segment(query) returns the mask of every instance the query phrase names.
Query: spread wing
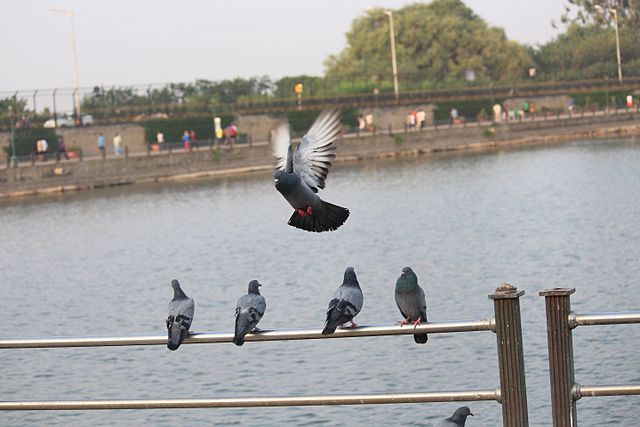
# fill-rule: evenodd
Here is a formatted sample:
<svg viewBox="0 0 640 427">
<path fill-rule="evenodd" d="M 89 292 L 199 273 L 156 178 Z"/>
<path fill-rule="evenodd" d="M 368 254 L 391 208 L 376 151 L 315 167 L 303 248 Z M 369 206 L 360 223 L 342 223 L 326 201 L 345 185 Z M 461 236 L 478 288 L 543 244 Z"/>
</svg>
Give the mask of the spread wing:
<svg viewBox="0 0 640 427">
<path fill-rule="evenodd" d="M 341 132 L 340 113 L 335 110 L 324 110 L 315 121 L 307 133 L 302 139 L 297 149 L 293 155 L 293 169 L 314 192 L 325 187 L 325 180 L 330 168 L 332 164 L 332 160 L 336 157 L 335 152 L 336 148 L 333 144 L 338 138 Z"/>
<path fill-rule="evenodd" d="M 293 169 L 293 158 L 290 134 L 288 124 L 283 123 L 275 130 L 274 137 L 272 144 L 273 153 L 276 158 L 276 170 L 280 169 L 291 173 Z"/>
</svg>

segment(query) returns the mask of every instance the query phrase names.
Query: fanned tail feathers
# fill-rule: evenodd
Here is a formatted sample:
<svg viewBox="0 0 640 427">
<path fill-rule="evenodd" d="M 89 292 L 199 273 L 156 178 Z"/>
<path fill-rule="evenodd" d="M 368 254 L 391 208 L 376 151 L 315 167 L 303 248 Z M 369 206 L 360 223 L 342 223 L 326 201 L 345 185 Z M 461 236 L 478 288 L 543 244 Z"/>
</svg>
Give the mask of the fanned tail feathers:
<svg viewBox="0 0 640 427">
<path fill-rule="evenodd" d="M 301 215 L 295 210 L 288 222 L 289 225 L 301 229 L 312 232 L 316 232 L 333 231 L 340 227 L 346 221 L 349 216 L 349 210 L 345 208 L 322 201 L 322 208 L 321 210 L 310 215 L 308 214 L 304 216 Z"/>
</svg>

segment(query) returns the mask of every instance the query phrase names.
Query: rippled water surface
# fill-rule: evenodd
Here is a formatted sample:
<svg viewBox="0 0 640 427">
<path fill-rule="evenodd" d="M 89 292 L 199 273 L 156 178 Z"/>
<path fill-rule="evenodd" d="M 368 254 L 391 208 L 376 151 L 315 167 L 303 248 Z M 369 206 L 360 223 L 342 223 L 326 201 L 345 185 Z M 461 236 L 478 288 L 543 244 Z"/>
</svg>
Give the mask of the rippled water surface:
<svg viewBox="0 0 640 427">
<path fill-rule="evenodd" d="M 274 189 L 270 174 L 168 186 L 119 188 L 76 194 L 54 199 L 13 202 L 0 207 L 0 310 L 3 316 L 1 337 L 85 335 L 164 334 L 165 307 L 171 298 L 170 279 L 179 278 L 186 292 L 196 300 L 195 331 L 232 331 L 235 302 L 252 278 L 260 279 L 268 306 L 261 328 L 321 327 L 329 297 L 342 280 L 343 268 L 354 265 L 366 297 L 359 324 L 390 324 L 400 319 L 393 297 L 394 282 L 403 266 L 413 266 L 427 292 L 430 321 L 485 319 L 493 314 L 487 295 L 505 281 L 527 291 L 521 302 L 531 426 L 550 426 L 550 413 L 544 303 L 537 291 L 551 287 L 576 287 L 571 307 L 578 312 L 640 310 L 640 139 L 622 139 L 510 151 L 415 158 L 340 165 L 331 172 L 323 198 L 350 208 L 352 215 L 343 228 L 334 233 L 310 234 L 285 225 L 292 210 Z M 489 332 L 431 336 L 428 345 L 417 346 L 409 336 L 231 345 L 186 345 L 173 353 L 162 347 L 17 350 L 0 350 L 0 400 L 136 398 L 189 398 L 407 392 L 493 388 L 499 385 L 495 336 Z M 451 414 L 457 403 L 355 407 L 57 412 L 12 412 L 2 414 L 2 425 L 72 426 L 281 425 L 425 426 Z M 640 326 L 578 328 L 574 334 L 577 382 L 591 385 L 640 383 Z M 584 399 L 577 403 L 580 425 L 601 427 L 640 419 L 640 397 Z M 494 402 L 472 403 L 468 427 L 501 425 L 500 405 Z"/>
</svg>

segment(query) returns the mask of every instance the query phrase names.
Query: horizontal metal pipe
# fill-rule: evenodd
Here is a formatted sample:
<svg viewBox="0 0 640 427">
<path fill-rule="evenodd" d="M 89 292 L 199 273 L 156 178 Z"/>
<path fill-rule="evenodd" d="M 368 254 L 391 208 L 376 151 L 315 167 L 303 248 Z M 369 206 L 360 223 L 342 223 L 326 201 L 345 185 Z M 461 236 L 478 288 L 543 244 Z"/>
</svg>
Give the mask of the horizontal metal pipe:
<svg viewBox="0 0 640 427">
<path fill-rule="evenodd" d="M 259 407 L 310 406 L 356 405 L 375 404 L 390 404 L 436 402 L 473 401 L 499 400 L 499 389 L 487 390 L 452 392 L 441 392 L 390 394 L 351 395 L 333 396 L 276 397 L 221 398 L 215 399 L 160 399 L 138 400 L 103 400 L 81 401 L 18 401 L 12 402 L 0 401 L 0 410 L 93 410 L 116 409 L 159 409 L 182 408 L 226 408 Z"/>
<path fill-rule="evenodd" d="M 578 314 L 573 312 L 569 314 L 569 323 L 572 328 L 579 326 L 609 325 L 622 324 L 627 324 L 640 323 L 640 312 L 628 312 L 608 313 Z"/>
<path fill-rule="evenodd" d="M 495 331 L 495 320 L 492 318 L 484 320 L 441 322 L 431 322 L 420 325 L 414 329 L 413 325 L 407 326 L 361 326 L 351 329 L 339 329 L 332 335 L 322 335 L 321 329 L 280 330 L 264 330 L 246 335 L 245 341 L 278 341 L 380 336 L 395 335 L 404 335 L 418 333 L 428 333 L 433 334 L 442 333 L 482 331 Z M 0 339 L 0 349 L 78 347 L 124 346 L 143 345 L 167 345 L 167 335 L 137 336 L 93 337 L 65 337 Z M 193 333 L 183 343 L 188 344 L 223 343 L 232 343 L 234 333 Z"/>
<path fill-rule="evenodd" d="M 572 390 L 572 393 L 574 400 L 578 400 L 583 397 L 615 396 L 636 395 L 640 395 L 640 385 L 610 386 L 586 386 L 575 384 Z"/>
</svg>

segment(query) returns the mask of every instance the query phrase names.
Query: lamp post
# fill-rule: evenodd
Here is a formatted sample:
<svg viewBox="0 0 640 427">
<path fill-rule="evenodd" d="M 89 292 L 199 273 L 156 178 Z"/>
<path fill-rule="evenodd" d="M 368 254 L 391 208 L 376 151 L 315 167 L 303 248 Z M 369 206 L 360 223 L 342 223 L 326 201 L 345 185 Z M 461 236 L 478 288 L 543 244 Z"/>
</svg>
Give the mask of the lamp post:
<svg viewBox="0 0 640 427">
<path fill-rule="evenodd" d="M 393 77 L 394 83 L 394 94 L 397 101 L 399 99 L 398 80 L 397 70 L 396 51 L 395 39 L 393 19 L 393 13 L 389 10 L 385 10 L 383 13 L 389 17 L 390 39 L 391 44 L 392 66 Z"/>
<path fill-rule="evenodd" d="M 57 9 L 49 6 L 46 10 L 50 12 L 61 13 L 66 15 L 70 17 L 72 37 L 73 68 L 73 76 L 75 89 L 74 92 L 74 99 L 75 109 L 77 117 L 81 116 L 80 115 L 80 104 L 79 81 L 79 77 L 77 57 L 76 36 L 75 25 L 74 12 L 72 11 Z"/>
<path fill-rule="evenodd" d="M 12 102 L 10 106 L 10 127 L 11 149 L 11 156 L 10 163 L 11 167 L 16 167 L 17 165 L 16 159 L 15 138 L 14 121 L 15 117 L 17 100 L 17 96 L 19 91 L 16 91 L 12 98 Z"/>
<path fill-rule="evenodd" d="M 616 8 L 607 8 L 606 10 L 612 14 L 614 18 L 614 24 L 616 39 L 617 66 L 618 75 L 618 79 L 620 86 L 622 83 L 622 77 L 621 60 L 620 43 L 619 34 L 618 13 Z M 599 11 L 600 13 L 604 13 L 604 8 L 599 5 L 595 5 L 595 9 Z"/>
</svg>

